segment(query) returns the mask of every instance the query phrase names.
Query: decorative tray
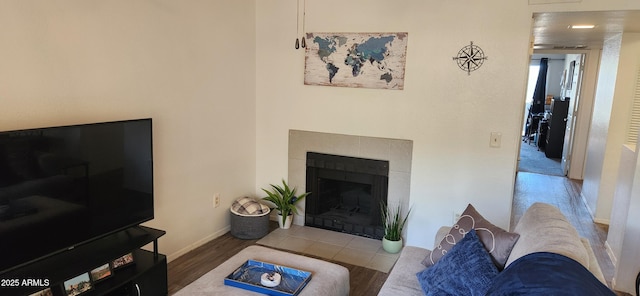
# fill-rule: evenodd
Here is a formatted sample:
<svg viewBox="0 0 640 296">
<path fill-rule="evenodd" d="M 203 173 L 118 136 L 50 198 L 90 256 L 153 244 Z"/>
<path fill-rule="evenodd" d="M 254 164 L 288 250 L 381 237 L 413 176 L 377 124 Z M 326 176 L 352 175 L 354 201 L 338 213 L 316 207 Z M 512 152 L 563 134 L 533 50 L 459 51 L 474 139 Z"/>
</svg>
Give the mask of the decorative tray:
<svg viewBox="0 0 640 296">
<path fill-rule="evenodd" d="M 312 276 L 311 272 L 298 270 L 293 268 L 249 259 L 223 280 L 224 284 L 230 286 L 241 288 L 247 290 L 270 295 L 286 296 L 291 295 L 298 295 L 310 280 Z M 273 274 L 274 272 L 279 273 L 281 277 L 279 285 L 272 287 L 267 287 L 261 283 L 261 278 L 264 273 Z"/>
</svg>

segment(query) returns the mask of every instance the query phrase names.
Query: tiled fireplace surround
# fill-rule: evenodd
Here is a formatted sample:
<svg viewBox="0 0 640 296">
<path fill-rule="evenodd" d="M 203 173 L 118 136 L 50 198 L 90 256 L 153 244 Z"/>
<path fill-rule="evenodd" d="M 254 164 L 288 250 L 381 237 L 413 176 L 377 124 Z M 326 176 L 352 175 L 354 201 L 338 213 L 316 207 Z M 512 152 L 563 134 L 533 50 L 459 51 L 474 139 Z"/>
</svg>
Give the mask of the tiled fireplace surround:
<svg viewBox="0 0 640 296">
<path fill-rule="evenodd" d="M 409 140 L 381 138 L 316 132 L 296 130 L 289 130 L 288 173 L 288 183 L 298 188 L 298 192 L 304 192 L 306 180 L 306 152 L 313 152 L 389 161 L 388 205 L 391 209 L 399 204 L 406 210 L 409 205 L 410 181 L 412 154 L 413 142 Z M 294 218 L 294 225 L 304 225 L 304 202 L 299 202 L 298 206 L 302 211 Z"/>
</svg>

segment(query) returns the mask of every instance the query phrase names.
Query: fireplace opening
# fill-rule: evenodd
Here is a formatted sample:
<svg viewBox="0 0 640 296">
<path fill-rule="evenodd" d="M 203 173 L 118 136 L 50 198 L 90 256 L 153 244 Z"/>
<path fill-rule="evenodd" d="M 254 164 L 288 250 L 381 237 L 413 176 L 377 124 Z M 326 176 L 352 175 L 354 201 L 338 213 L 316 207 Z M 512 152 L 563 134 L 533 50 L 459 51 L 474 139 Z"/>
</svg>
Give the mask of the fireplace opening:
<svg viewBox="0 0 640 296">
<path fill-rule="evenodd" d="M 385 161 L 307 152 L 307 176 L 306 191 L 312 193 L 306 197 L 305 212 L 305 225 L 377 239 L 381 239 L 384 234 L 381 221 L 380 203 L 387 203 L 389 162 Z"/>
</svg>

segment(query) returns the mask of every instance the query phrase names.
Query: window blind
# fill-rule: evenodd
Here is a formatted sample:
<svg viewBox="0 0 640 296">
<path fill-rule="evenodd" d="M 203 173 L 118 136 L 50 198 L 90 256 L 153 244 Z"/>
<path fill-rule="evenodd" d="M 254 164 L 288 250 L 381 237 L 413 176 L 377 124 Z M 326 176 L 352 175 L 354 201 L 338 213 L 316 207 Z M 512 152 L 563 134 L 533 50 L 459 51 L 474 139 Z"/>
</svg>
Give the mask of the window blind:
<svg viewBox="0 0 640 296">
<path fill-rule="evenodd" d="M 638 139 L 638 135 L 640 128 L 640 68 L 639 66 L 636 78 L 633 102 L 629 124 L 627 130 L 626 144 L 636 145 Z"/>
</svg>

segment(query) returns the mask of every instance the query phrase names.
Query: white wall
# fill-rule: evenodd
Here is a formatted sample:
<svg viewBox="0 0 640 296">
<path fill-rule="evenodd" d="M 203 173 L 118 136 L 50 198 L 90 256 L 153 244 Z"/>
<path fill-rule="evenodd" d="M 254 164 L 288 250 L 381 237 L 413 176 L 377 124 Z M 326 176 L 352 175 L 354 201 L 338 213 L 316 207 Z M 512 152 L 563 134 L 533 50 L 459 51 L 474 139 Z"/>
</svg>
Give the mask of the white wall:
<svg viewBox="0 0 640 296">
<path fill-rule="evenodd" d="M 582 83 L 580 90 L 580 96 L 578 104 L 577 117 L 574 112 L 576 122 L 573 134 L 573 142 L 571 148 L 571 158 L 569 170 L 567 176 L 572 179 L 583 180 L 584 176 L 587 149 L 587 145 L 595 96 L 595 91 L 597 82 L 600 63 L 601 52 L 601 48 L 594 48 L 584 52 L 585 56 L 585 60 L 583 72 Z M 577 97 L 574 93 L 571 97 Z M 571 91 L 576 92 L 575 88 Z"/>
<path fill-rule="evenodd" d="M 551 59 L 548 61 L 547 82 L 547 88 L 546 95 L 552 95 L 555 97 L 562 97 L 560 81 L 562 80 L 562 75 L 565 68 L 565 59 L 560 60 L 556 59 Z"/>
<path fill-rule="evenodd" d="M 607 140 L 615 87 L 615 83 L 617 75 L 617 69 L 620 57 L 620 49 L 622 38 L 621 33 L 608 38 L 605 42 L 603 47 L 594 104 L 594 108 L 587 146 L 587 160 L 585 166 L 585 172 L 582 191 L 582 195 L 586 202 L 594 218 L 598 219 L 596 213 L 599 193 L 601 185 L 603 182 L 602 178 Z M 601 214 L 599 222 L 607 222 L 609 217 Z M 618 173 L 615 170 L 614 176 Z"/>
<path fill-rule="evenodd" d="M 520 135 L 526 72 L 528 64 L 528 46 L 532 11 L 592 9 L 615 9 L 632 5 L 627 1 L 613 1 L 605 3 L 594 0 L 585 0 L 578 4 L 528 5 L 526 1 L 509 1 L 505 0 L 444 2 L 435 0 L 373 1 L 369 0 L 306 2 L 306 32 L 409 32 L 404 91 L 303 86 L 304 52 L 293 47 L 296 36 L 296 3 L 273 0 L 257 1 L 257 156 L 256 191 L 287 176 L 287 137 L 289 129 L 414 140 L 414 145 L 410 197 L 414 212 L 408 226 L 408 244 L 431 247 L 433 236 L 440 225 L 451 223 L 453 214 L 471 202 L 491 221 L 502 227 L 508 227 L 511 207 L 517 151 Z M 452 58 L 469 40 L 481 47 L 489 58 L 481 68 L 469 75 L 458 69 Z M 502 132 L 502 148 L 489 148 L 489 136 L 492 131 Z"/>
<path fill-rule="evenodd" d="M 631 107 L 635 82 L 640 58 L 640 45 L 637 33 L 626 33 L 613 36 L 606 41 L 603 50 L 595 103 L 587 150 L 588 154 L 582 193 L 591 211 L 595 221 L 608 224 L 612 211 L 620 161 L 621 149 L 625 141 L 627 123 L 630 115 L 629 111 Z"/>
<path fill-rule="evenodd" d="M 166 230 L 168 235 L 160 239 L 160 251 L 174 257 L 191 248 L 193 244 L 223 233 L 228 227 L 228 208 L 233 198 L 252 193 L 255 185 L 255 76 L 246 74 L 255 72 L 255 17 L 253 0 L 217 1 L 182 0 L 178 1 L 138 0 L 82 1 L 78 0 L 40 1 L 1 0 L 0 8 L 0 130 L 134 118 L 154 117 L 155 219 L 147 225 Z M 222 205 L 216 209 L 211 206 L 214 192 L 222 193 Z"/>
<path fill-rule="evenodd" d="M 619 255 L 620 255 L 616 269 L 613 282 L 613 288 L 619 291 L 623 291 L 631 294 L 635 293 L 636 286 L 635 279 L 640 269 L 640 252 L 637 250 L 640 245 L 640 228 L 637 217 L 640 212 L 640 166 L 637 161 L 637 148 L 636 150 L 635 170 L 633 173 L 632 188 L 628 202 L 628 213 L 625 220 L 626 226 L 624 230 L 621 247 Z"/>
<path fill-rule="evenodd" d="M 637 149 L 624 145 L 627 128 L 633 103 L 640 64 L 640 33 L 624 33 L 621 39 L 620 62 L 617 73 L 611 123 L 609 128 L 605 158 L 618 157 L 619 163 L 618 174 L 614 175 L 613 193 L 610 197 L 601 192 L 598 201 L 596 215 L 602 209 L 609 208 L 610 226 L 607 241 L 617 262 L 614 283 L 614 289 L 631 293 L 635 292 L 634 281 L 640 267 L 640 253 L 638 249 L 640 242 L 640 230 L 637 225 L 637 216 L 640 211 L 640 179 Z M 603 185 L 599 189 L 603 191 Z"/>
<path fill-rule="evenodd" d="M 614 278 L 612 282 L 615 289 L 619 291 L 623 291 L 632 294 L 635 292 L 635 278 L 640 268 L 640 252 L 638 252 L 638 245 L 640 245 L 640 229 L 637 222 L 637 215 L 640 211 L 640 165 L 638 165 L 638 153 L 635 145 L 624 145 L 621 150 L 621 155 L 620 168 L 618 178 L 618 183 L 615 193 L 615 202 L 613 206 L 610 225 L 607 238 L 607 249 L 613 261 L 615 268 Z"/>
<path fill-rule="evenodd" d="M 295 2 L 272 1 L 258 1 L 257 81 L 258 137 L 256 189 L 277 181 L 287 174 L 287 137 L 289 129 L 414 140 L 410 199 L 414 213 L 408 227 L 408 244 L 428 246 L 433 244 L 433 236 L 440 225 L 451 223 L 454 211 L 459 212 L 470 202 L 476 204 L 479 210 L 498 225 L 508 228 L 513 188 L 516 147 L 520 139 L 521 107 L 528 61 L 527 52 L 530 15 L 524 3 L 519 1 L 491 1 L 509 14 L 498 13 L 491 4 L 465 1 L 466 9 L 460 9 L 460 3 L 416 0 L 399 2 L 377 1 L 339 1 L 307 2 L 306 27 L 307 32 L 409 32 L 404 91 L 307 86 L 303 85 L 304 52 L 293 48 L 295 37 Z M 458 68 L 452 57 L 471 41 L 482 48 L 489 58 L 481 68 L 470 75 Z M 502 132 L 502 148 L 489 148 L 489 136 L 492 131 Z"/>
<path fill-rule="evenodd" d="M 634 174 L 637 164 L 636 145 L 624 145 L 621 149 L 621 157 L 616 189 L 614 196 L 615 202 L 612 209 L 612 213 L 617 213 L 611 216 L 608 233 L 606 241 L 607 250 L 615 267 L 618 264 L 622 251 L 628 216 L 628 211 L 630 203 L 631 195 L 633 188 Z"/>
</svg>

